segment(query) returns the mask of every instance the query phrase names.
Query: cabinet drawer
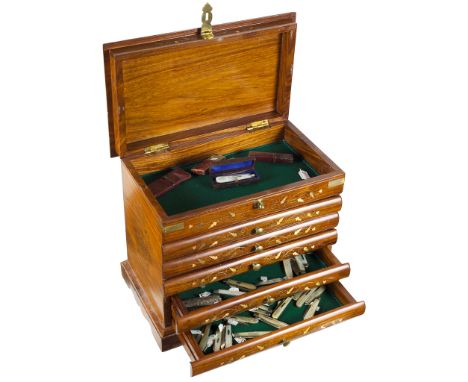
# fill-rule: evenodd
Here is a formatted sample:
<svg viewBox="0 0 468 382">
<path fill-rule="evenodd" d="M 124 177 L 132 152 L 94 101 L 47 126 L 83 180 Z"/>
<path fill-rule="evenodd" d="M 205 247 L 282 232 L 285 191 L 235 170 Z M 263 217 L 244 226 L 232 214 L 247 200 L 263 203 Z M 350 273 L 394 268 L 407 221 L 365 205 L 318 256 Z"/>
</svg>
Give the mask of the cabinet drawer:
<svg viewBox="0 0 468 382">
<path fill-rule="evenodd" d="M 255 284 L 260 281 L 260 276 L 267 276 L 270 280 L 279 278 L 283 280 L 272 284 L 258 287 L 254 290 L 235 297 L 224 297 L 221 302 L 193 310 L 189 310 L 184 307 L 184 300 L 195 297 L 206 291 L 212 292 L 218 289 L 229 289 L 228 285 L 221 282 L 215 282 L 207 285 L 203 288 L 195 288 L 172 297 L 173 305 L 173 320 L 176 331 L 180 332 L 231 316 L 236 313 L 257 307 L 270 298 L 279 299 L 294 295 L 294 293 L 310 288 L 331 283 L 345 277 L 349 277 L 350 269 L 349 264 L 342 264 L 333 254 L 329 248 L 323 248 L 307 255 L 308 265 L 304 274 L 287 279 L 282 262 L 268 265 L 260 271 L 249 271 L 233 277 L 232 279 Z"/>
<path fill-rule="evenodd" d="M 305 254 L 322 247 L 333 244 L 337 241 L 337 234 L 336 230 L 332 229 L 319 234 L 295 241 L 285 245 L 276 247 L 266 251 L 236 258 L 232 260 L 203 269 L 191 272 L 183 275 L 170 278 L 165 281 L 164 287 L 166 296 L 172 295 L 217 281 L 232 277 L 252 269 L 259 270 L 263 266 L 277 262 L 301 254 Z"/>
<path fill-rule="evenodd" d="M 187 256 L 179 257 L 164 263 L 164 271 L 167 277 L 172 277 L 198 269 L 202 269 L 234 258 L 247 255 L 253 253 L 262 252 L 270 248 L 290 242 L 297 239 L 315 234 L 334 228 L 338 225 L 339 219 L 338 213 L 334 213 L 319 218 L 304 222 L 262 235 L 250 238 L 221 247 L 214 248 Z"/>
<path fill-rule="evenodd" d="M 191 372 L 192 376 L 196 375 L 233 362 L 280 344 L 287 345 L 290 341 L 336 324 L 364 313 L 365 309 L 365 303 L 356 301 L 338 281 L 327 286 L 320 300 L 320 311 L 310 318 L 303 319 L 303 310 L 289 304 L 290 311 L 285 311 L 283 320 L 288 326 L 276 329 L 264 323 L 258 324 L 245 324 L 232 326 L 233 337 L 239 332 L 252 331 L 268 331 L 268 333 L 249 339 L 241 343 L 233 342 L 233 346 L 214 352 L 204 353 L 190 331 L 180 332 L 179 337 L 191 360 Z M 218 325 L 219 321 L 214 323 L 212 330 Z"/>
<path fill-rule="evenodd" d="M 173 241 L 210 232 L 214 232 L 221 228 L 226 227 L 246 221 L 260 218 L 278 212 L 303 206 L 319 200 L 340 194 L 343 190 L 344 176 L 342 172 L 337 171 L 332 173 L 321 175 L 308 179 L 296 182 L 276 189 L 258 193 L 248 197 L 244 197 L 191 211 L 192 212 L 174 215 L 167 218 L 164 223 L 163 230 L 165 242 Z"/>
<path fill-rule="evenodd" d="M 302 222 L 310 221 L 322 216 L 339 211 L 342 205 L 342 200 L 340 196 L 336 196 L 301 207 L 289 210 L 232 226 L 219 230 L 165 244 L 163 248 L 165 258 L 170 259 L 192 254 L 198 252 L 223 246 L 233 242 L 273 232 L 278 229 Z"/>
</svg>

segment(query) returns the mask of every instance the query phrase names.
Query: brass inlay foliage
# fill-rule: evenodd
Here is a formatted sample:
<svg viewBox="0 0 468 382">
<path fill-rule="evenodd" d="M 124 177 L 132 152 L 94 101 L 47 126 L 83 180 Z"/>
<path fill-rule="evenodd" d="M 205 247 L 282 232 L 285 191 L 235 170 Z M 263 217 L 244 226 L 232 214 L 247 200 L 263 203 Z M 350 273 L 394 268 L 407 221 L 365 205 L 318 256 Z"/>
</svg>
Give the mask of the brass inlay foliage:
<svg viewBox="0 0 468 382">
<path fill-rule="evenodd" d="M 264 347 L 260 345 L 257 345 L 257 349 L 261 350 L 259 351 L 264 350 Z"/>
<path fill-rule="evenodd" d="M 280 204 L 284 204 L 286 201 L 287 200 L 287 196 L 285 196 L 280 202 Z"/>
<path fill-rule="evenodd" d="M 216 246 L 218 243 L 218 241 L 214 241 L 210 246 L 211 247 Z"/>
<path fill-rule="evenodd" d="M 231 272 L 235 273 L 236 271 L 237 273 L 237 269 L 232 267 L 230 268 L 229 268 Z"/>
<path fill-rule="evenodd" d="M 246 304 L 240 304 L 240 305 L 243 309 L 247 309 L 248 307 L 248 305 Z"/>
<path fill-rule="evenodd" d="M 311 327 L 310 326 L 306 328 L 303 333 L 305 335 L 310 331 Z"/>
<path fill-rule="evenodd" d="M 297 229 L 294 233 L 294 235 L 298 235 L 302 230 L 302 228 Z"/>
<path fill-rule="evenodd" d="M 281 244 L 282 243 L 281 240 L 277 239 L 274 241 L 278 244 Z"/>
<path fill-rule="evenodd" d="M 210 255 L 209 257 L 213 260 L 217 260 L 218 258 L 218 256 Z"/>
<path fill-rule="evenodd" d="M 298 202 L 303 203 L 304 201 L 304 199 L 300 198 L 297 199 Z"/>
<path fill-rule="evenodd" d="M 229 212 L 229 213 L 231 217 L 235 217 L 237 215 L 233 212 Z"/>
<path fill-rule="evenodd" d="M 291 287 L 286 293 L 287 295 L 291 294 L 294 289 L 294 287 Z"/>
<path fill-rule="evenodd" d="M 280 218 L 277 222 L 277 225 L 280 225 L 284 219 L 284 217 Z"/>
<path fill-rule="evenodd" d="M 237 237 L 237 233 L 233 232 L 229 232 L 229 234 L 233 237 Z"/>
<path fill-rule="evenodd" d="M 213 221 L 209 227 L 209 229 L 210 229 L 216 226 L 217 224 L 217 223 L 215 220 L 214 223 Z"/>
</svg>

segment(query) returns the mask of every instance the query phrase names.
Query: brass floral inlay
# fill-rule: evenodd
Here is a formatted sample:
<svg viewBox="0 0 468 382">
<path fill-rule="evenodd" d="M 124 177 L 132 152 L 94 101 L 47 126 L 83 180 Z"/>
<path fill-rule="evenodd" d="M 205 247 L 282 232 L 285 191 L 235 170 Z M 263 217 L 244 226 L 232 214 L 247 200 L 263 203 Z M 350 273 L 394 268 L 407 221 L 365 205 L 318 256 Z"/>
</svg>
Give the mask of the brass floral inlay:
<svg viewBox="0 0 468 382">
<path fill-rule="evenodd" d="M 275 242 L 278 244 L 281 244 L 282 243 L 281 240 L 277 239 L 276 240 Z"/>
<path fill-rule="evenodd" d="M 248 307 L 248 305 L 246 304 L 240 304 L 240 305 L 243 309 L 247 309 Z"/>
<path fill-rule="evenodd" d="M 321 189 L 320 188 L 318 192 L 320 193 L 323 193 L 323 190 Z"/>
<path fill-rule="evenodd" d="M 294 289 L 294 287 L 291 287 L 286 293 L 287 295 L 291 294 L 291 293 Z"/>
<path fill-rule="evenodd" d="M 216 221 L 212 222 L 213 223 L 209 226 L 209 230 L 210 229 L 216 226 L 217 224 L 217 222 Z"/>
<path fill-rule="evenodd" d="M 235 217 L 237 215 L 233 212 L 229 212 L 229 213 L 231 217 Z"/>
<path fill-rule="evenodd" d="M 295 221 L 299 221 L 299 222 L 303 220 L 298 216 L 298 217 L 295 218 Z"/>
<path fill-rule="evenodd" d="M 189 224 L 188 228 L 191 229 L 193 228 L 193 225 L 191 224 Z"/>
<path fill-rule="evenodd" d="M 297 201 L 301 203 L 304 202 L 304 199 L 300 198 L 298 198 Z"/>
<path fill-rule="evenodd" d="M 212 256 L 208 256 L 213 260 L 217 260 L 218 258 L 218 256 L 210 255 Z"/>
<path fill-rule="evenodd" d="M 205 264 L 205 260 L 201 259 L 198 259 L 198 262 L 201 264 Z"/>
<path fill-rule="evenodd" d="M 218 241 L 214 241 L 210 246 L 211 247 L 216 246 L 218 243 Z"/>
<path fill-rule="evenodd" d="M 284 217 L 280 218 L 277 222 L 277 225 L 280 225 L 284 219 Z"/>
<path fill-rule="evenodd" d="M 303 333 L 305 335 L 310 331 L 311 327 L 310 326 L 306 328 Z"/>
<path fill-rule="evenodd" d="M 298 235 L 302 230 L 302 228 L 297 229 L 294 233 L 294 235 Z"/>
<path fill-rule="evenodd" d="M 193 247 L 192 245 L 192 250 L 196 250 L 197 246 L 195 244 Z"/>
<path fill-rule="evenodd" d="M 277 259 L 281 257 L 282 253 L 283 252 L 279 252 L 275 257 L 275 259 Z"/>
<path fill-rule="evenodd" d="M 196 267 L 196 264 L 194 262 L 192 265 L 192 268 Z"/>
<path fill-rule="evenodd" d="M 285 196 L 280 202 L 280 204 L 284 204 L 286 201 L 287 200 L 287 196 Z"/>
<path fill-rule="evenodd" d="M 233 237 L 237 237 L 237 233 L 233 232 L 229 232 L 229 234 Z"/>
<path fill-rule="evenodd" d="M 311 198 L 314 198 L 314 194 L 315 193 L 311 192 L 309 194 Z"/>
<path fill-rule="evenodd" d="M 235 273 L 236 271 L 237 273 L 237 269 L 232 267 L 230 268 L 229 268 L 231 272 Z"/>
<path fill-rule="evenodd" d="M 214 276 L 211 280 L 211 282 L 215 281 L 217 278 L 217 276 Z"/>
<path fill-rule="evenodd" d="M 259 351 L 264 350 L 264 347 L 260 345 L 257 345 L 257 349 L 261 350 Z"/>
</svg>

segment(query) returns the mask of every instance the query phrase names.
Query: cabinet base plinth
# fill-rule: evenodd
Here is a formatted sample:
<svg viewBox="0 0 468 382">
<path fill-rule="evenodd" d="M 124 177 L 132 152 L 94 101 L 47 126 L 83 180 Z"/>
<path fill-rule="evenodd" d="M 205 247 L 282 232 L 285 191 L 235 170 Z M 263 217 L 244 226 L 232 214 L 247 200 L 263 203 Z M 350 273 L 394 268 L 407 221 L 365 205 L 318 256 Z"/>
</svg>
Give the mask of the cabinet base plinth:
<svg viewBox="0 0 468 382">
<path fill-rule="evenodd" d="M 173 327 L 165 328 L 157 316 L 138 279 L 132 269 L 128 261 L 123 261 L 121 264 L 122 275 L 127 285 L 132 291 L 136 300 L 149 323 L 154 337 L 161 351 L 166 351 L 181 345 Z"/>
</svg>

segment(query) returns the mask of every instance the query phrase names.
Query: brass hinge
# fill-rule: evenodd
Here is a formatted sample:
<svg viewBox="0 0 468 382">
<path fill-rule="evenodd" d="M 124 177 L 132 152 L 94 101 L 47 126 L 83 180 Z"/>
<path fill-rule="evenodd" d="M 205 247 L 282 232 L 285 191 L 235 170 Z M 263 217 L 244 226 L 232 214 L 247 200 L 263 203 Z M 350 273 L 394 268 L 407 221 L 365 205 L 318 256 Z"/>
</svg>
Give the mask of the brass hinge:
<svg viewBox="0 0 468 382">
<path fill-rule="evenodd" d="M 208 39 L 212 39 L 215 37 L 214 36 L 211 23 L 212 19 L 212 8 L 210 4 L 208 3 L 207 2 L 203 8 L 201 34 L 202 38 L 206 40 Z"/>
<path fill-rule="evenodd" d="M 160 143 L 162 144 L 158 144 L 146 147 L 144 150 L 144 153 L 147 154 L 151 154 L 159 152 L 168 150 L 169 148 L 169 144 L 167 143 Z"/>
<path fill-rule="evenodd" d="M 250 132 L 251 131 L 255 131 L 259 129 L 270 127 L 269 122 L 268 120 L 259 120 L 261 121 L 256 121 L 251 123 L 246 126 L 246 130 Z"/>
</svg>

